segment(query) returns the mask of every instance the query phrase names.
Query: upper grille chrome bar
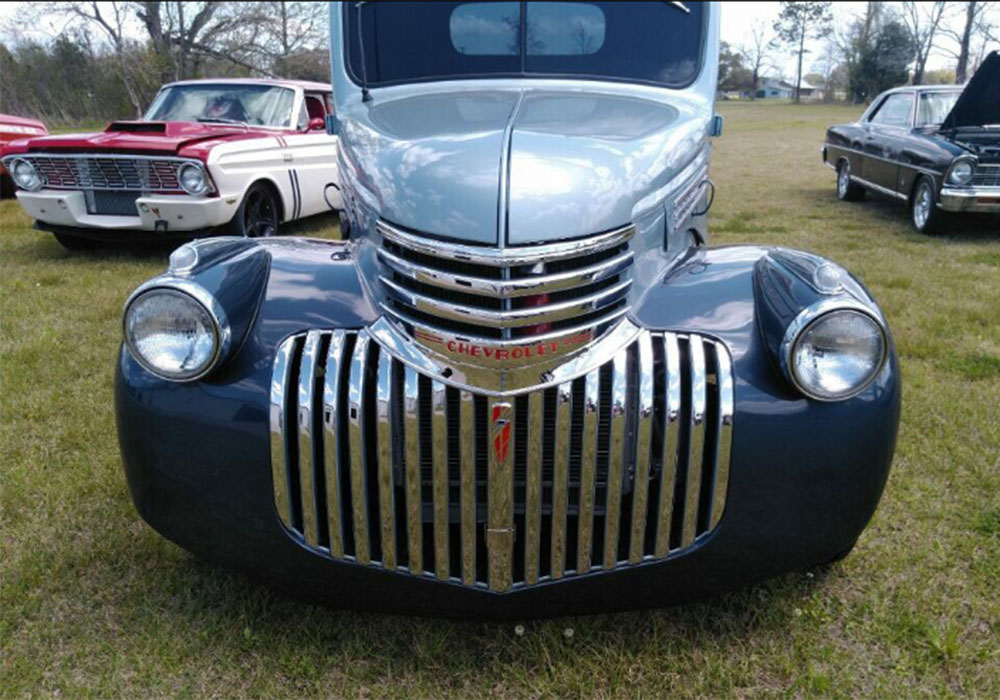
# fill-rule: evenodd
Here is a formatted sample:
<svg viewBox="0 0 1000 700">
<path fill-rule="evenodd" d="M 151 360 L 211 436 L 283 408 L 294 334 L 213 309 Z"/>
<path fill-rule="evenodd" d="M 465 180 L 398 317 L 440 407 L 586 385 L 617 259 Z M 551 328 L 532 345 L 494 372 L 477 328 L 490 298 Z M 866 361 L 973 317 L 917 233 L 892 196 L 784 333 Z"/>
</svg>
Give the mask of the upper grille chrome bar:
<svg viewBox="0 0 1000 700">
<path fill-rule="evenodd" d="M 285 339 L 275 354 L 271 387 L 271 446 L 274 501 L 278 516 L 291 535 L 320 555 L 355 564 L 499 592 L 675 556 L 698 544 L 720 524 L 728 490 L 734 405 L 732 363 L 724 344 L 701 336 L 644 331 L 597 366 L 592 365 L 556 384 L 496 397 L 454 384 L 404 363 L 367 331 L 312 331 Z"/>
</svg>

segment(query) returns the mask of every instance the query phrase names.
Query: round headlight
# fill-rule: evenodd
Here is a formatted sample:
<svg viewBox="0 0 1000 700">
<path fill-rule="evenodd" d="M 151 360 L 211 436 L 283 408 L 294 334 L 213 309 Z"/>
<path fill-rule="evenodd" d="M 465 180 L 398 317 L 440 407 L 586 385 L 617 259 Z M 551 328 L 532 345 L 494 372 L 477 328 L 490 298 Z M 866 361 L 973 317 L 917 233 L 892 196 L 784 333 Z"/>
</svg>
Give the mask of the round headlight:
<svg viewBox="0 0 1000 700">
<path fill-rule="evenodd" d="M 853 309 L 838 309 L 826 313 L 809 322 L 798 334 L 793 343 L 786 361 L 792 382 L 807 396 L 822 401 L 835 401 L 849 398 L 863 391 L 875 378 L 883 366 L 886 356 L 886 337 L 881 324 L 869 314 Z"/>
<path fill-rule="evenodd" d="M 34 191 L 41 189 L 43 182 L 41 176 L 33 165 L 28 161 L 21 159 L 16 159 L 12 164 L 10 170 L 12 178 L 18 186 L 25 190 Z"/>
<path fill-rule="evenodd" d="M 203 304 L 187 293 L 171 288 L 155 288 L 138 295 L 129 305 L 125 313 L 124 327 L 127 346 L 138 362 L 151 372 L 165 379 L 180 381 L 196 379 L 211 369 L 219 356 L 222 343 L 222 332 L 216 319 Z"/>
<path fill-rule="evenodd" d="M 201 165 L 193 163 L 183 163 L 178 170 L 178 177 L 180 185 L 188 194 L 195 195 L 200 195 L 206 193 L 209 189 L 207 177 L 205 172 Z"/>
<path fill-rule="evenodd" d="M 972 179 L 974 171 L 974 167 L 972 163 L 966 160 L 961 160 L 954 164 L 949 171 L 948 180 L 951 184 L 962 185 L 968 184 Z"/>
</svg>

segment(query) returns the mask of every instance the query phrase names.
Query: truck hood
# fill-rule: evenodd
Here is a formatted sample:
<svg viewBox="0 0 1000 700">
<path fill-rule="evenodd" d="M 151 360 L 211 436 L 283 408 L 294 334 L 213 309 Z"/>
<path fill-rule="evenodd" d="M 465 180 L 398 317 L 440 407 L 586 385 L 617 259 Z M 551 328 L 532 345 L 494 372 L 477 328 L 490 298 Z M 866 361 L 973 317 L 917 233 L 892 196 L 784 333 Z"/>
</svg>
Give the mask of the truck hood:
<svg viewBox="0 0 1000 700">
<path fill-rule="evenodd" d="M 656 203 L 669 183 L 705 144 L 708 114 L 680 97 L 668 103 L 624 95 L 564 90 L 511 89 L 433 93 L 394 98 L 378 97 L 372 102 L 353 106 L 341 114 L 340 146 L 346 172 L 367 204 L 386 220 L 413 230 L 460 241 L 496 245 L 506 229 L 504 244 L 515 245 L 579 237 L 604 231 L 632 222 L 640 209 Z"/>
<path fill-rule="evenodd" d="M 969 81 L 941 126 L 942 130 L 958 128 L 1000 124 L 1000 51 L 993 51 L 986 58 L 977 71 Z"/>
<path fill-rule="evenodd" d="M 152 122 L 132 121 L 128 122 L 112 122 L 102 132 L 85 134 L 64 134 L 33 138 L 20 144 L 30 151 L 42 151 L 51 150 L 89 152 L 137 152 L 161 155 L 177 155 L 185 148 L 208 140 L 227 140 L 244 137 L 252 133 L 242 127 L 223 126 L 188 122 Z"/>
</svg>

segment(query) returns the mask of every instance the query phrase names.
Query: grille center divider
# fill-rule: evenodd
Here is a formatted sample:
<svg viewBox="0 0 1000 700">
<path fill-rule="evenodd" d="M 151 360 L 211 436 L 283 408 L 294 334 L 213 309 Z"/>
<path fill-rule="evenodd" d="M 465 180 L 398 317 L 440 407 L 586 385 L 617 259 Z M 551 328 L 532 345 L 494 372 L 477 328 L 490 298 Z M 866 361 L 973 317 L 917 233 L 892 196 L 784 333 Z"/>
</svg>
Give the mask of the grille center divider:
<svg viewBox="0 0 1000 700">
<path fill-rule="evenodd" d="M 586 373 L 553 386 L 498 397 L 446 384 L 393 357 L 368 331 L 312 331 L 285 339 L 275 355 L 270 399 L 271 461 L 276 510 L 289 534 L 320 555 L 345 562 L 499 592 L 665 558 L 687 550 L 715 529 L 723 515 L 728 485 L 734 402 L 731 360 L 725 345 L 702 336 L 642 331 L 635 340 Z"/>
</svg>

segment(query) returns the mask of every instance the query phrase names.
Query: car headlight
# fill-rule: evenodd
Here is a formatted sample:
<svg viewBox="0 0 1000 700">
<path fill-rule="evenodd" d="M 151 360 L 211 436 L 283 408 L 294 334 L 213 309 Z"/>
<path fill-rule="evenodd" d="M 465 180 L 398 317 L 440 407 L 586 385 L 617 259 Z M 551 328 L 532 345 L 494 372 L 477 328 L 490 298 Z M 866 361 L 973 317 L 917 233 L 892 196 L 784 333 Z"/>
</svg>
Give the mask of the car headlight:
<svg viewBox="0 0 1000 700">
<path fill-rule="evenodd" d="M 950 184 L 961 185 L 966 185 L 971 181 L 974 173 L 974 164 L 967 160 L 959 160 L 953 164 L 949 171 L 947 179 Z"/>
<path fill-rule="evenodd" d="M 187 194 L 196 195 L 201 195 L 207 193 L 210 189 L 208 178 L 204 169 L 200 164 L 192 163 L 183 163 L 178 170 L 178 179 L 181 186 Z"/>
<path fill-rule="evenodd" d="M 806 396 L 821 401 L 839 401 L 855 396 L 872 383 L 884 365 L 887 354 L 887 337 L 882 323 L 868 312 L 859 308 L 838 308 L 828 305 L 807 309 L 790 325 L 786 334 L 782 359 L 785 370 L 793 384 Z"/>
<path fill-rule="evenodd" d="M 11 164 L 10 170 L 11 176 L 15 183 L 24 190 L 31 191 L 36 191 L 42 188 L 43 184 L 42 178 L 33 164 L 26 160 L 22 159 L 16 159 Z"/>
<path fill-rule="evenodd" d="M 189 381 L 202 377 L 217 365 L 228 345 L 229 331 L 224 314 L 208 293 L 202 288 L 191 285 L 187 291 L 171 287 L 156 287 L 139 293 L 129 302 L 125 312 L 124 329 L 126 345 L 137 361 L 149 371 L 164 379 L 175 381 Z"/>
</svg>

